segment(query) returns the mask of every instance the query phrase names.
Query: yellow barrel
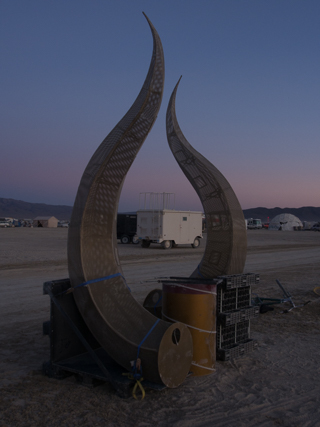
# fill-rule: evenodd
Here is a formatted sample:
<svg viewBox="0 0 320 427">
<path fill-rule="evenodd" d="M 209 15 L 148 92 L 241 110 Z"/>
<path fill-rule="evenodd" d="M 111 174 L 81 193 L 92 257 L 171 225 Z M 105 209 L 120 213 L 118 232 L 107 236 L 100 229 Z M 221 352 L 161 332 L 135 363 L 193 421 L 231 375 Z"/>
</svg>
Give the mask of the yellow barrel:
<svg viewBox="0 0 320 427">
<path fill-rule="evenodd" d="M 193 341 L 193 360 L 191 366 L 192 374 L 196 376 L 207 375 L 211 374 L 215 371 L 216 349 L 216 285 L 168 282 L 163 284 L 162 318 L 167 321 L 184 323 L 189 329 L 191 333 Z"/>
</svg>

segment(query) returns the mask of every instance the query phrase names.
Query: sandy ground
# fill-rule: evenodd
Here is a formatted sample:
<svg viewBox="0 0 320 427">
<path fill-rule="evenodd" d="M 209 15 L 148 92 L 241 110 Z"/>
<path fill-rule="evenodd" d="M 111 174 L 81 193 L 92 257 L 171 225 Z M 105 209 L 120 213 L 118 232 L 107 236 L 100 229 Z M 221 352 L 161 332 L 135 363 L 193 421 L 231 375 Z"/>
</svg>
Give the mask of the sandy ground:
<svg viewBox="0 0 320 427">
<path fill-rule="evenodd" d="M 149 392 L 142 402 L 118 397 L 108 383 L 91 389 L 77 383 L 73 377 L 64 380 L 50 379 L 41 373 L 42 362 L 49 360 L 49 338 L 42 335 L 42 322 L 49 319 L 49 297 L 42 294 L 42 282 L 67 277 L 67 229 L 0 229 L 0 426 L 247 426 L 320 426 L 320 297 L 312 290 L 320 284 L 320 232 L 294 232 L 248 231 L 248 253 L 245 271 L 259 273 L 262 282 L 252 290 L 261 296 L 281 298 L 282 294 L 275 280 L 279 279 L 290 292 L 296 305 L 311 301 L 303 307 L 283 313 L 290 305 L 281 305 L 251 322 L 251 335 L 259 341 L 258 349 L 246 356 L 233 362 L 217 362 L 215 373 L 209 376 L 189 378 L 177 389 L 166 389 L 159 392 Z M 180 247 L 166 251 L 156 246 L 145 249 L 135 245 L 119 245 L 119 252 L 126 279 L 138 301 L 142 302 L 148 292 L 158 286 L 153 281 L 156 276 L 189 275 L 200 261 L 205 241 L 200 248 Z"/>
</svg>

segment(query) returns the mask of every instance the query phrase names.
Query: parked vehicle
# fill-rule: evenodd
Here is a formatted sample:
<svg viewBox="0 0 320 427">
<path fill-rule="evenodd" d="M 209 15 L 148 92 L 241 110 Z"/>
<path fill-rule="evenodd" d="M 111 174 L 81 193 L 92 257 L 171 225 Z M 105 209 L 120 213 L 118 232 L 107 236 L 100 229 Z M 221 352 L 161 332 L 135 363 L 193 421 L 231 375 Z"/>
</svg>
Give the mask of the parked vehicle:
<svg viewBox="0 0 320 427">
<path fill-rule="evenodd" d="M 126 244 L 131 243 L 131 242 L 135 244 L 140 243 L 136 236 L 137 226 L 137 213 L 117 213 L 117 239 L 120 239 L 121 243 Z"/>
<path fill-rule="evenodd" d="M 1 217 L 0 220 L 0 227 L 5 228 L 9 227 L 13 227 L 13 218 Z"/>
<path fill-rule="evenodd" d="M 262 224 L 261 219 L 257 219 L 249 218 L 251 219 L 247 219 L 247 229 L 260 229 L 262 228 Z"/>
<path fill-rule="evenodd" d="M 137 234 L 139 239 L 142 243 L 142 247 L 149 247 L 151 243 L 156 243 L 161 244 L 164 249 L 168 249 L 179 244 L 190 244 L 194 248 L 199 248 L 202 236 L 202 212 L 178 211 L 166 209 L 160 210 L 139 210 L 137 213 Z"/>
<path fill-rule="evenodd" d="M 0 227 L 3 228 L 11 227 L 11 224 L 9 222 L 5 221 L 0 221 Z"/>
<path fill-rule="evenodd" d="M 59 221 L 57 225 L 57 227 L 63 228 L 67 228 L 69 227 L 69 223 L 67 222 L 63 222 Z"/>
<path fill-rule="evenodd" d="M 314 224 L 311 229 L 313 231 L 320 231 L 320 222 L 319 222 L 315 224 Z"/>
</svg>

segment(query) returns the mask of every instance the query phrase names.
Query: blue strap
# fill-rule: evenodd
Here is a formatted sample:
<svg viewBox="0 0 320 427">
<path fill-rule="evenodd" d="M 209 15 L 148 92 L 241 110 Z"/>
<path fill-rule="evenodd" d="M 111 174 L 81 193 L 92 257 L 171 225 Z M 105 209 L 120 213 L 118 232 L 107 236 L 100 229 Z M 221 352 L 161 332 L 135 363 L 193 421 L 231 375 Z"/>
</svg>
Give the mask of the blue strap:
<svg viewBox="0 0 320 427">
<path fill-rule="evenodd" d="M 140 349 L 142 345 L 154 329 L 158 323 L 159 323 L 160 319 L 157 319 L 157 320 L 151 328 L 147 333 L 138 346 L 137 353 L 137 358 L 135 359 L 138 359 L 139 355 Z"/>
<path fill-rule="evenodd" d="M 205 277 L 201 274 L 200 269 L 200 263 L 197 268 L 197 271 L 200 276 L 204 278 Z"/>
<path fill-rule="evenodd" d="M 123 275 L 121 273 L 117 273 L 111 275 L 96 279 L 93 279 L 85 282 L 78 285 L 73 288 L 74 289 L 81 287 L 86 286 L 90 284 L 95 283 L 102 281 L 111 279 L 117 277 L 122 277 L 126 285 L 130 292 L 131 292 L 131 290 L 127 284 L 125 279 Z"/>
<path fill-rule="evenodd" d="M 161 319 L 157 319 L 157 320 L 151 328 L 147 333 L 138 346 L 137 352 L 137 356 L 135 361 L 134 361 L 132 369 L 133 377 L 135 380 L 139 380 L 142 376 L 142 372 L 141 359 L 139 362 L 139 368 L 137 367 L 140 350 L 141 347 L 144 342 L 151 333 L 156 326 L 160 320 Z"/>
<path fill-rule="evenodd" d="M 74 287 L 76 288 L 81 287 L 94 283 L 99 282 L 105 280 L 111 279 L 117 277 L 122 276 L 121 273 L 118 273 L 111 275 L 96 279 L 93 279 L 85 282 Z"/>
<path fill-rule="evenodd" d="M 163 296 L 161 295 L 156 303 L 153 308 L 154 309 L 154 313 L 156 313 L 156 308 L 162 299 Z"/>
</svg>

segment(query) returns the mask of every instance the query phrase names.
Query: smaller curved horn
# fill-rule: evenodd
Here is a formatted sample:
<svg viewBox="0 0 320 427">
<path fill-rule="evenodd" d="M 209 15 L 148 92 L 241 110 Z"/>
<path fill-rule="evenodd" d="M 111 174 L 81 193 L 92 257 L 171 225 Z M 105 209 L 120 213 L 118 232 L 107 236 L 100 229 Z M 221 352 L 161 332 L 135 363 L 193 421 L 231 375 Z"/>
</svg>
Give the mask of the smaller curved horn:
<svg viewBox="0 0 320 427">
<path fill-rule="evenodd" d="M 234 274 L 242 274 L 245 263 L 247 248 L 247 242 L 245 222 L 241 206 L 232 188 L 220 171 L 203 156 L 193 148 L 184 136 L 180 128 L 176 117 L 175 104 L 177 89 L 181 79 L 181 76 L 171 96 L 167 109 L 166 120 L 167 137 L 170 148 L 177 162 L 197 193 L 202 203 L 206 218 L 207 230 L 207 241 L 205 251 L 201 262 L 191 276 L 211 278 L 221 275 Z"/>
</svg>

